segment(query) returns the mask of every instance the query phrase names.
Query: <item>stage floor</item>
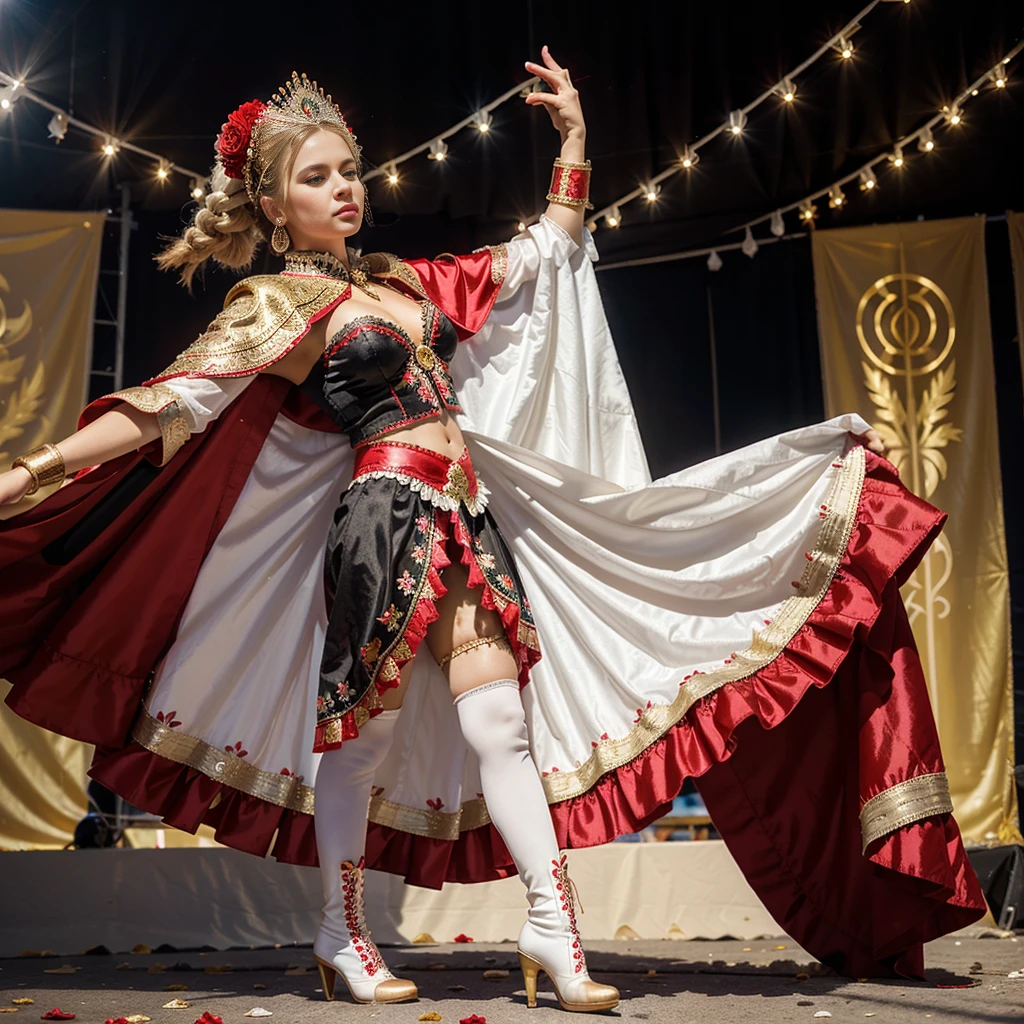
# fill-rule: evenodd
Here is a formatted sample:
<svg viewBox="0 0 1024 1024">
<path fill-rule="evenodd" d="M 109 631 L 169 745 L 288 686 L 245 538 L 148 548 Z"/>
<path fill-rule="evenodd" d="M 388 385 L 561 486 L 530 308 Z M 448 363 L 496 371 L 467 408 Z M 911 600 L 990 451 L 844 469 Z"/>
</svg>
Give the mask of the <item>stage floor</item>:
<svg viewBox="0 0 1024 1024">
<path fill-rule="evenodd" d="M 385 951 L 389 966 L 418 983 L 420 1001 L 392 1006 L 356 1006 L 343 993 L 334 1004 L 324 1001 L 317 973 L 286 973 L 291 966 L 312 967 L 310 949 L 73 957 L 38 960 L 0 960 L 0 1006 L 9 1007 L 14 997 L 36 1000 L 22 1010 L 27 1021 L 54 1007 L 76 1013 L 79 1024 L 101 1024 L 106 1019 L 143 1013 L 157 1022 L 173 1019 L 190 1022 L 208 1011 L 233 1024 L 256 1006 L 272 1011 L 274 1021 L 309 1024 L 385 1020 L 393 1024 L 414 1024 L 423 1013 L 434 1011 L 450 1024 L 477 1014 L 491 1024 L 533 1024 L 548 1019 L 541 1007 L 560 1015 L 548 978 L 541 977 L 537 1009 L 529 1011 L 513 944 L 400 947 Z M 925 981 L 856 981 L 834 975 L 786 938 L 764 940 L 589 942 L 587 952 L 588 967 L 595 978 L 618 986 L 623 1000 L 614 1011 L 598 1017 L 644 1020 L 652 1024 L 706 1023 L 761 1024 L 766 1021 L 811 1021 L 816 1011 L 828 1011 L 837 1023 L 940 1024 L 944 1021 L 1020 1022 L 1023 979 L 1007 977 L 1024 966 L 1024 938 L 973 926 L 925 945 Z M 161 1008 L 172 998 L 185 998 L 190 1009 L 176 1013 Z M 508 971 L 507 977 L 489 981 L 482 976 L 485 969 Z M 74 970 L 69 974 L 45 975 L 43 970 L 66 964 Z M 154 905 L 139 915 L 140 927 L 161 908 Z M 167 970 L 149 973 L 160 962 Z"/>
</svg>

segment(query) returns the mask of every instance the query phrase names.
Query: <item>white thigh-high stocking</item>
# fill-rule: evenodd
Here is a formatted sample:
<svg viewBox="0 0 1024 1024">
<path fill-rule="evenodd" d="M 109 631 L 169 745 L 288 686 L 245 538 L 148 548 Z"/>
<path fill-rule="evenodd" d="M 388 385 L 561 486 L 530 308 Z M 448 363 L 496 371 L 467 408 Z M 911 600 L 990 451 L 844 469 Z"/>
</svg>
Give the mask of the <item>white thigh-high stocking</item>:
<svg viewBox="0 0 1024 1024">
<path fill-rule="evenodd" d="M 314 791 L 314 821 L 324 900 L 321 922 L 314 943 L 314 955 L 318 963 L 326 997 L 332 1000 L 336 973 L 343 977 L 354 1000 L 361 1002 L 396 1002 L 417 997 L 415 983 L 398 979 L 387 969 L 366 925 L 364 905 L 364 855 L 370 794 L 374 774 L 390 748 L 400 708 L 382 712 L 362 725 L 358 736 L 323 754 L 318 767 Z"/>
<path fill-rule="evenodd" d="M 503 679 L 487 683 L 460 694 L 455 700 L 462 734 L 479 759 L 481 782 L 488 814 L 508 848 L 527 891 L 530 910 L 517 943 L 530 1007 L 535 1005 L 537 971 L 544 970 L 554 983 L 559 1001 L 565 1009 L 586 1011 L 612 1008 L 619 1001 L 619 990 L 590 980 L 575 920 L 575 901 L 565 859 L 560 853 L 541 780 L 530 752 L 525 715 L 516 679 Z"/>
</svg>

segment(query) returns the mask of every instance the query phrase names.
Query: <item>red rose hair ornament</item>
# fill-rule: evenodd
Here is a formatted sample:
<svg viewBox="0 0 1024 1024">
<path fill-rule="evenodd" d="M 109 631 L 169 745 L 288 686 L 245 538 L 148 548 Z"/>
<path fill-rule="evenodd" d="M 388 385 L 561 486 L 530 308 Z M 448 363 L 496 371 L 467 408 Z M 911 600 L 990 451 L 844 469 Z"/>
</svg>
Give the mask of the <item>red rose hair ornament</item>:
<svg viewBox="0 0 1024 1024">
<path fill-rule="evenodd" d="M 229 115 L 228 120 L 222 126 L 221 132 L 216 141 L 215 147 L 226 175 L 236 179 L 243 179 L 245 165 L 251 141 L 253 126 L 267 108 L 266 104 L 254 99 L 244 103 Z"/>
</svg>

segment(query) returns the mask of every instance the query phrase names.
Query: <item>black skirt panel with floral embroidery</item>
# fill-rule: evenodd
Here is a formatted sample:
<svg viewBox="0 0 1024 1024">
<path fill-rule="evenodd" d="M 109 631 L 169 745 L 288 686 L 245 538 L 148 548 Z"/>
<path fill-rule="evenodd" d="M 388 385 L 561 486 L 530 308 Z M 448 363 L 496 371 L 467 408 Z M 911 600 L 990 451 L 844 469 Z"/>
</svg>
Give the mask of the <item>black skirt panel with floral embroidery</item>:
<svg viewBox="0 0 1024 1024">
<path fill-rule="evenodd" d="M 482 587 L 481 605 L 498 611 L 518 666 L 521 686 L 527 682 L 529 667 L 540 657 L 533 617 L 512 555 L 488 508 L 473 516 L 462 503 L 455 512 L 437 507 L 401 479 L 368 476 L 357 479 L 343 494 L 328 535 L 324 568 L 328 621 L 318 688 L 315 751 L 331 750 L 358 733 L 358 728 L 381 708 L 380 694 L 399 684 L 401 667 L 414 656 L 436 614 L 435 600 L 447 592 L 439 573 L 456 551 L 469 570 L 469 586 Z"/>
</svg>

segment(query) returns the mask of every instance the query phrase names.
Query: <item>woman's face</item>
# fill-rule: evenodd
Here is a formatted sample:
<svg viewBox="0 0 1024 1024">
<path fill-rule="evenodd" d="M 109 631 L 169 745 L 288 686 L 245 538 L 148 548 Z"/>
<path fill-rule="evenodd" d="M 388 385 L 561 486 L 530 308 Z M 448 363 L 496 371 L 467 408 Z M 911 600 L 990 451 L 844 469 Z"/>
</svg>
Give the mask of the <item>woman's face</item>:
<svg viewBox="0 0 1024 1024">
<path fill-rule="evenodd" d="M 355 234 L 361 226 L 365 199 L 365 189 L 357 174 L 356 161 L 348 145 L 342 137 L 331 131 L 321 130 L 308 138 L 299 149 L 288 176 L 287 198 L 282 208 L 267 197 L 262 200 L 265 210 L 274 224 L 282 215 L 294 249 L 333 252 L 344 246 L 344 239 Z"/>
</svg>

